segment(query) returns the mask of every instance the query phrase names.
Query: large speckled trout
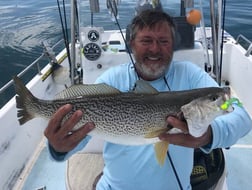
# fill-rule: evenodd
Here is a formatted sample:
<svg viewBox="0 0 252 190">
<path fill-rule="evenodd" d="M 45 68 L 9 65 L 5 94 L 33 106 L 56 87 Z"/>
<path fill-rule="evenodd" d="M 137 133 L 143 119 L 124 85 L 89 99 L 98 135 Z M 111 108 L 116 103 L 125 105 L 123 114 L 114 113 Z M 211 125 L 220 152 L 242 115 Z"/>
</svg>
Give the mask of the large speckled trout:
<svg viewBox="0 0 252 190">
<path fill-rule="evenodd" d="M 24 85 L 18 77 L 14 77 L 15 88 L 17 93 L 16 100 L 18 112 L 17 114 L 20 125 L 22 125 L 28 121 L 36 117 L 41 117 L 49 120 L 56 110 L 63 105 L 68 104 L 73 104 L 73 110 L 66 118 L 70 116 L 75 110 L 82 110 L 84 113 L 81 120 L 74 129 L 77 129 L 87 122 L 91 121 L 95 123 L 95 129 L 90 132 L 89 135 L 99 137 L 109 142 L 127 145 L 132 145 L 155 144 L 156 155 L 159 163 L 163 164 L 165 159 L 168 147 L 168 142 L 160 141 L 158 137 L 161 133 L 167 132 L 171 129 L 167 127 L 166 119 L 168 115 L 182 115 L 188 123 L 189 128 L 189 132 L 201 127 L 202 126 L 208 126 L 214 118 L 225 113 L 228 109 L 223 110 L 219 107 L 229 98 L 230 92 L 229 88 L 219 88 L 215 87 L 173 92 L 159 92 L 147 83 L 143 81 L 137 81 L 135 90 L 131 92 L 123 93 L 116 89 L 105 84 L 85 85 L 75 85 L 64 90 L 53 100 L 42 100 L 35 97 L 32 94 Z"/>
</svg>

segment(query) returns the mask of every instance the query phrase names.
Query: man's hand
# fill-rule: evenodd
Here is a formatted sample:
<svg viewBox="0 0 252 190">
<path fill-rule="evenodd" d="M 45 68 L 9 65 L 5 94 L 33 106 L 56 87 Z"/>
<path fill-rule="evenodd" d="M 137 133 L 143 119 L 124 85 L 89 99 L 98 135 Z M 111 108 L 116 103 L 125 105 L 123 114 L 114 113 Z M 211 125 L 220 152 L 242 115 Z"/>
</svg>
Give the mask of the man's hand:
<svg viewBox="0 0 252 190">
<path fill-rule="evenodd" d="M 171 144 L 188 147 L 194 148 L 198 148 L 206 145 L 210 143 L 211 143 L 212 137 L 212 131 L 210 126 L 208 127 L 207 132 L 200 137 L 193 137 L 193 136 L 189 134 L 187 123 L 184 121 L 182 121 L 177 118 L 173 116 L 169 116 L 167 119 L 167 123 L 175 128 L 179 129 L 183 132 L 182 133 L 174 134 L 168 134 L 166 133 L 162 134 L 159 136 L 160 140 L 168 141 Z"/>
<path fill-rule="evenodd" d="M 49 144 L 53 147 L 55 151 L 60 152 L 68 152 L 78 145 L 79 142 L 95 127 L 94 123 L 87 123 L 82 127 L 75 131 L 73 131 L 74 126 L 79 122 L 81 118 L 83 113 L 79 110 L 73 113 L 73 115 L 63 123 L 62 121 L 65 116 L 72 110 L 72 105 L 68 104 L 66 104 L 57 110 L 49 122 L 47 127 L 44 132 L 44 134 L 47 138 L 49 142 Z"/>
</svg>

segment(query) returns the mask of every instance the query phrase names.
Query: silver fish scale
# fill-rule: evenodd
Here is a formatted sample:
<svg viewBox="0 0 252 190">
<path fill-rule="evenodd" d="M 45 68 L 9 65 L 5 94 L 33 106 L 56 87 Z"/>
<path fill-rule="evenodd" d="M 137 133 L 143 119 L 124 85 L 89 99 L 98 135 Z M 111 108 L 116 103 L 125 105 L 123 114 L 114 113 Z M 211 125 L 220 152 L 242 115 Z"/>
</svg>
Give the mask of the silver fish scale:
<svg viewBox="0 0 252 190">
<path fill-rule="evenodd" d="M 180 110 L 176 107 L 170 107 L 164 104 L 144 104 L 140 102 L 134 101 L 133 105 L 131 100 L 127 98 L 126 99 L 122 96 L 114 96 L 112 97 L 105 97 L 102 101 L 100 97 L 95 100 L 92 97 L 92 101 L 83 102 L 75 105 L 75 109 L 79 109 L 83 110 L 84 114 L 82 119 L 82 123 L 90 121 L 94 122 L 97 130 L 105 134 L 112 135 L 121 135 L 126 134 L 132 136 L 140 135 L 144 135 L 152 131 L 160 129 L 165 127 L 165 116 L 167 116 L 167 113 L 174 113 Z"/>
<path fill-rule="evenodd" d="M 167 115 L 175 113 L 179 111 L 180 105 L 178 104 L 175 106 L 164 103 L 169 101 L 162 100 L 164 101 L 157 103 L 154 101 L 150 101 L 149 95 L 145 96 L 136 94 L 119 94 L 112 96 L 94 96 L 86 98 L 85 97 L 77 98 L 61 99 L 50 101 L 40 100 L 34 104 L 29 105 L 30 109 L 39 115 L 49 119 L 58 108 L 65 104 L 69 103 L 73 105 L 73 111 L 67 115 L 64 119 L 65 120 L 70 117 L 73 112 L 77 110 L 82 110 L 84 114 L 80 122 L 75 126 L 74 130 L 76 130 L 80 127 L 85 123 L 91 121 L 95 123 L 97 133 L 104 134 L 111 136 L 129 135 L 130 136 L 143 136 L 148 133 L 159 129 L 165 128 L 165 119 Z M 153 96 L 150 97 L 153 99 Z"/>
</svg>

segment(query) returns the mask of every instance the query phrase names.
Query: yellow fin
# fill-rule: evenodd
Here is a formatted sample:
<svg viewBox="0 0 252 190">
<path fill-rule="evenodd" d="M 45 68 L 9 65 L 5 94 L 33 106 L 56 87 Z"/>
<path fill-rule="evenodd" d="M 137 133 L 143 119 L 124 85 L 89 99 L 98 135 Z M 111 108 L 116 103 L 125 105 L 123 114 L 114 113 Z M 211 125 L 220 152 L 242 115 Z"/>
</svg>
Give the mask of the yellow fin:
<svg viewBox="0 0 252 190">
<path fill-rule="evenodd" d="M 166 132 L 170 129 L 166 128 L 161 128 L 163 129 L 160 129 L 153 131 L 149 133 L 144 136 L 146 138 L 152 138 L 157 137 L 161 134 Z"/>
<path fill-rule="evenodd" d="M 163 166 L 166 158 L 169 144 L 170 143 L 166 141 L 163 141 L 159 142 L 154 145 L 155 147 L 155 151 L 157 160 L 160 166 Z"/>
</svg>

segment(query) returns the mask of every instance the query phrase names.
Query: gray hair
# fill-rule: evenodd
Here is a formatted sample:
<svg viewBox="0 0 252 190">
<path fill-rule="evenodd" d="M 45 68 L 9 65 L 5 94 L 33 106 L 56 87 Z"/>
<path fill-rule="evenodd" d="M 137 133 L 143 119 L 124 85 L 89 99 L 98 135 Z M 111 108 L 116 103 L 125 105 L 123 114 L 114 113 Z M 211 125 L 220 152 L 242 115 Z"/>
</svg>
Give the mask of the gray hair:
<svg viewBox="0 0 252 190">
<path fill-rule="evenodd" d="M 173 45 L 175 41 L 175 25 L 171 16 L 166 13 L 162 11 L 152 10 L 145 10 L 141 12 L 136 16 L 133 19 L 130 26 L 130 40 L 133 40 L 135 37 L 138 30 L 141 30 L 146 27 L 152 28 L 153 27 L 158 23 L 161 22 L 167 22 L 169 25 L 171 29 L 173 41 Z"/>
</svg>

